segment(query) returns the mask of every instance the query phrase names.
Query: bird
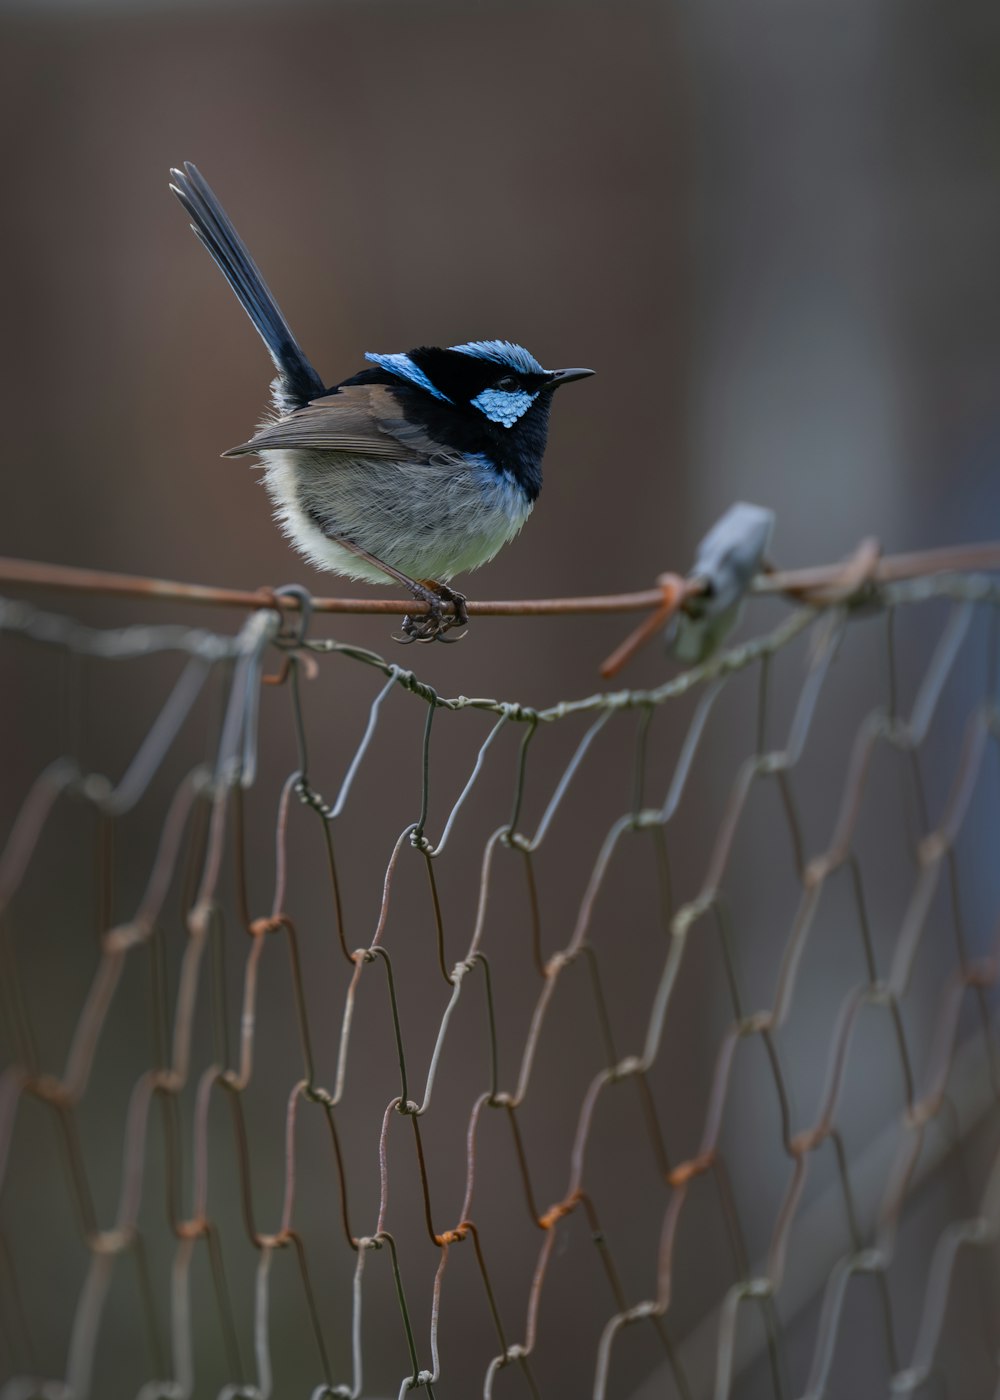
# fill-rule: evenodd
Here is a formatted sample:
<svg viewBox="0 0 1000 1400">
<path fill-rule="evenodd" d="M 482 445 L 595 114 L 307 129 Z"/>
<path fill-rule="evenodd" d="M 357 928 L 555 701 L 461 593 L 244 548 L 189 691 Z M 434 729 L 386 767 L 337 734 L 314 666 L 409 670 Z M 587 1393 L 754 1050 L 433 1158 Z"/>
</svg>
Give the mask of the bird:
<svg viewBox="0 0 1000 1400">
<path fill-rule="evenodd" d="M 592 375 L 590 368 L 548 370 L 520 344 L 500 339 L 471 341 L 447 347 L 424 346 L 393 353 L 365 352 L 366 368 L 327 387 L 302 350 L 257 267 L 214 192 L 193 163 L 170 170 L 172 190 L 191 219 L 191 227 L 222 272 L 263 341 L 277 372 L 271 388 L 272 407 L 250 439 L 222 454 L 225 458 L 252 454 L 260 459 L 275 519 L 295 549 L 317 568 L 371 583 L 397 582 L 427 609 L 403 620 L 403 642 L 454 641 L 445 634 L 468 623 L 465 595 L 448 586 L 452 578 L 488 562 L 523 526 L 539 496 L 551 401 L 557 387 Z"/>
</svg>

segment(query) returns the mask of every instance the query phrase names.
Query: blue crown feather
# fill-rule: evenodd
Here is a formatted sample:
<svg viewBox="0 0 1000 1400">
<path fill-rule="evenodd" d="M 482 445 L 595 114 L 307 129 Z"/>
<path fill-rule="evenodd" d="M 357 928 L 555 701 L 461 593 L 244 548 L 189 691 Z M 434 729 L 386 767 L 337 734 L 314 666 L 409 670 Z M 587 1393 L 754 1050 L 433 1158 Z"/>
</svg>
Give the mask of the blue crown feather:
<svg viewBox="0 0 1000 1400">
<path fill-rule="evenodd" d="M 365 351 L 365 359 L 406 380 L 444 402 L 451 402 L 447 395 L 441 392 L 421 369 L 403 352 L 381 354 Z"/>
<path fill-rule="evenodd" d="M 525 349 L 519 345 L 507 341 L 494 340 L 471 342 L 450 347 L 452 350 L 507 366 L 522 373 L 545 373 L 543 366 Z"/>
</svg>

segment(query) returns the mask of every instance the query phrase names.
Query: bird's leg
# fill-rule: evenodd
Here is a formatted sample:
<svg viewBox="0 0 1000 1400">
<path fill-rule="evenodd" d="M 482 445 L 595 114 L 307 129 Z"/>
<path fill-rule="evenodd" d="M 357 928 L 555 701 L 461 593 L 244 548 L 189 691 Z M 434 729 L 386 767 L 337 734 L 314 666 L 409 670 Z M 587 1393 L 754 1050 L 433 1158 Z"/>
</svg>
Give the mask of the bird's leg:
<svg viewBox="0 0 1000 1400">
<path fill-rule="evenodd" d="M 460 638 L 446 639 L 444 633 L 457 626 L 464 626 L 468 621 L 465 596 L 445 585 L 433 580 L 415 580 L 365 550 L 353 541 L 341 536 L 334 536 L 336 542 L 353 554 L 380 569 L 410 592 L 414 598 L 428 603 L 427 614 L 414 618 L 405 615 L 402 626 L 406 638 L 400 639 L 407 642 L 456 641 Z M 452 603 L 454 614 L 443 614 L 441 602 Z"/>
</svg>

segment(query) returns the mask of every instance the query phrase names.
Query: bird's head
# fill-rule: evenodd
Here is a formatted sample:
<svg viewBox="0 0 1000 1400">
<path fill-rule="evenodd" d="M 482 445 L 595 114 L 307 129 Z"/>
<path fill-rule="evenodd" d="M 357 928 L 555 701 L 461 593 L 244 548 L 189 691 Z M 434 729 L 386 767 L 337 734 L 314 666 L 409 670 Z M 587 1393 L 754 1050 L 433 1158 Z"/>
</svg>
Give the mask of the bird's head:
<svg viewBox="0 0 1000 1400">
<path fill-rule="evenodd" d="M 546 370 L 525 348 L 507 341 L 476 341 L 448 348 L 420 347 L 397 354 L 366 353 L 366 359 L 411 386 L 424 391 L 437 400 L 480 415 L 486 423 L 508 430 L 538 414 L 545 418 L 552 393 L 558 386 L 593 374 L 589 369 Z"/>
</svg>

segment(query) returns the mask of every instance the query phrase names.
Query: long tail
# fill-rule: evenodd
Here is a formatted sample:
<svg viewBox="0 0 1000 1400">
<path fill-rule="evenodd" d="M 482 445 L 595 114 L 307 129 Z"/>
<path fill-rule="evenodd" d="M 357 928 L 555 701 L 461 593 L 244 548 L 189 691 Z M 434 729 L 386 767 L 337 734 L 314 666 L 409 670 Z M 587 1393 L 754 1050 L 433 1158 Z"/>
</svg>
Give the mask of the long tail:
<svg viewBox="0 0 1000 1400">
<path fill-rule="evenodd" d="M 299 346 L 261 274 L 214 193 L 195 166 L 185 161 L 183 171 L 171 169 L 172 189 L 193 221 L 192 228 L 223 273 L 260 335 L 278 371 L 279 379 L 273 388 L 279 407 L 289 411 L 325 394 L 325 386 Z"/>
</svg>

